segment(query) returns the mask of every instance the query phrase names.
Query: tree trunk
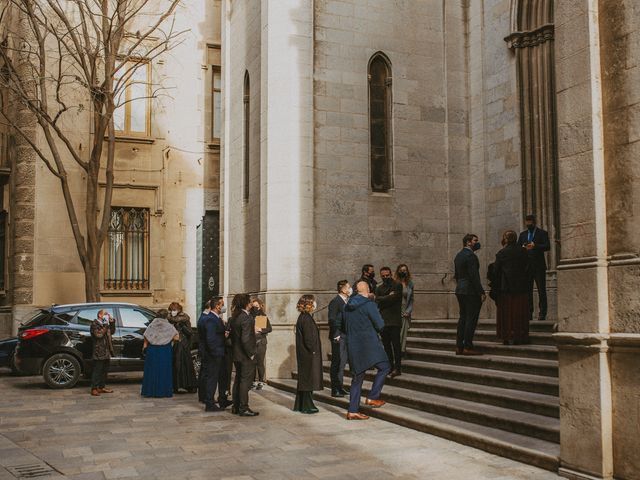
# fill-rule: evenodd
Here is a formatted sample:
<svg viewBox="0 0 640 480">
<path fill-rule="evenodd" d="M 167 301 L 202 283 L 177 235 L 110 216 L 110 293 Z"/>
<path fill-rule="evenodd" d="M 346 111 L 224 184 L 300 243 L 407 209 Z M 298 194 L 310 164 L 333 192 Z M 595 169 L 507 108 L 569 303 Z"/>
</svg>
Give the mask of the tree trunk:
<svg viewBox="0 0 640 480">
<path fill-rule="evenodd" d="M 93 261 L 88 261 L 84 268 L 85 274 L 85 292 L 86 302 L 96 302 L 100 301 L 100 296 L 99 265 L 90 265 Z"/>
</svg>

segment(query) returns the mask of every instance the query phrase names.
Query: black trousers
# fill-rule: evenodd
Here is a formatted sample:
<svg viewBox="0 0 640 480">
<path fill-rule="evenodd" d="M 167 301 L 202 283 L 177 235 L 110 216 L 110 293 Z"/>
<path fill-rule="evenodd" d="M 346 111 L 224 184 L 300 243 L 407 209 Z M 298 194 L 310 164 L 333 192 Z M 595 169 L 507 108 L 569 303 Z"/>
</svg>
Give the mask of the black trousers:
<svg viewBox="0 0 640 480">
<path fill-rule="evenodd" d="M 547 313 L 547 304 L 546 281 L 546 270 L 543 268 L 534 268 L 532 273 L 529 278 L 529 301 L 531 317 L 533 316 L 534 307 L 533 296 L 534 281 L 538 291 L 539 309 L 539 317 L 542 319 L 546 319 Z"/>
<path fill-rule="evenodd" d="M 91 388 L 104 388 L 106 384 L 107 375 L 109 370 L 110 363 L 110 359 L 105 359 L 103 360 L 93 360 L 93 369 L 91 379 Z"/>
<path fill-rule="evenodd" d="M 233 388 L 233 407 L 240 412 L 247 410 L 249 407 L 249 392 L 255 376 L 256 365 L 254 361 L 234 361 L 235 371 L 236 371 Z"/>
<path fill-rule="evenodd" d="M 201 375 L 199 381 L 200 387 L 204 387 L 204 394 L 202 398 L 203 401 L 207 407 L 212 407 L 214 403 L 214 398 L 216 390 L 219 386 L 220 373 L 224 364 L 224 356 L 215 356 L 205 353 L 202 358 L 201 371 Z"/>
<path fill-rule="evenodd" d="M 457 329 L 457 340 L 456 344 L 458 349 L 469 348 L 473 348 L 473 339 L 477 325 L 482 304 L 481 295 L 464 295 L 456 294 L 459 306 L 460 314 Z"/>
<path fill-rule="evenodd" d="M 346 335 L 342 334 L 338 341 L 331 339 L 331 365 L 330 369 L 331 385 L 332 392 L 343 388 L 344 372 L 345 367 L 348 360 L 348 355 L 346 339 Z"/>
<path fill-rule="evenodd" d="M 265 382 L 266 377 L 265 375 L 266 369 L 265 362 L 267 347 L 267 343 L 266 339 L 261 339 L 256 342 L 256 362 L 257 380 L 260 382 Z"/>
<path fill-rule="evenodd" d="M 392 368 L 399 371 L 401 370 L 401 326 L 385 326 L 382 331 L 382 339 L 384 348 Z"/>
</svg>

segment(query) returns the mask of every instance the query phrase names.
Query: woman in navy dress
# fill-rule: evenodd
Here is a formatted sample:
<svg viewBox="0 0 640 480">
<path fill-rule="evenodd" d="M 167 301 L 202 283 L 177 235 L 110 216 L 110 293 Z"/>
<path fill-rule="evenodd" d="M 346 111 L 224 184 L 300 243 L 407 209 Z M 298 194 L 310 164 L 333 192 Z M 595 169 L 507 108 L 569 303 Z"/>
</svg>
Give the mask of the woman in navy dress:
<svg viewBox="0 0 640 480">
<path fill-rule="evenodd" d="M 160 310 L 157 318 L 153 320 L 144 333 L 145 361 L 141 395 L 145 397 L 173 397 L 172 348 L 172 341 L 179 341 L 179 335 L 176 329 L 171 325 L 167 319 L 168 314 L 167 310 Z"/>
</svg>

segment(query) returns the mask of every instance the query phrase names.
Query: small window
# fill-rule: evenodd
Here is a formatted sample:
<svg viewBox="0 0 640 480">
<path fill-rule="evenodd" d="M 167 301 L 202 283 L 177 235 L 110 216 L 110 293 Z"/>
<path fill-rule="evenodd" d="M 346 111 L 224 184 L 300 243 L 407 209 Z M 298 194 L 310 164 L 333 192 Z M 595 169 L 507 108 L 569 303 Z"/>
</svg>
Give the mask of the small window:
<svg viewBox="0 0 640 480">
<path fill-rule="evenodd" d="M 84 309 L 79 311 L 74 321 L 74 323 L 81 325 L 90 325 L 97 317 L 97 315 L 100 310 L 104 310 L 108 312 L 110 316 L 115 318 L 114 311 L 112 308 L 94 307 L 95 308 Z"/>
<path fill-rule="evenodd" d="M 150 137 L 151 95 L 151 66 L 149 62 L 144 60 L 132 60 L 124 63 L 118 72 L 114 83 L 121 86 L 115 99 L 116 107 L 114 114 L 114 121 L 116 134 L 122 136 L 129 136 Z M 119 83 L 124 82 L 124 89 Z"/>
<path fill-rule="evenodd" d="M 153 319 L 153 317 L 137 309 L 131 308 L 126 308 L 120 307 L 119 309 L 123 327 L 132 328 L 146 328 L 150 324 Z"/>
<path fill-rule="evenodd" d="M 104 288 L 108 290 L 149 290 L 149 210 L 145 208 L 117 207 L 112 207 L 110 224 L 107 238 L 105 242 L 104 267 Z"/>
<path fill-rule="evenodd" d="M 383 54 L 379 53 L 373 56 L 369 64 L 369 113 L 370 135 L 370 159 L 371 187 L 373 192 L 388 192 L 392 187 L 392 114 L 391 87 L 392 81 L 390 63 Z"/>
<path fill-rule="evenodd" d="M 212 131 L 211 135 L 213 140 L 219 142 L 221 135 L 222 118 L 221 111 L 221 104 L 222 98 L 221 87 L 222 83 L 221 74 L 221 70 L 219 66 L 212 66 Z"/>
</svg>

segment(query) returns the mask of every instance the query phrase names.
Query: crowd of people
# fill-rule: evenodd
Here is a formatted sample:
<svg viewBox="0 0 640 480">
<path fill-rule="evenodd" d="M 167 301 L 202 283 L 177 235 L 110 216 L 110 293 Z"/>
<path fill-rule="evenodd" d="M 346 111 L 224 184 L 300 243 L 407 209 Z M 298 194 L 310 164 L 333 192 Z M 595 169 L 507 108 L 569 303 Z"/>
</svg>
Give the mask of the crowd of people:
<svg viewBox="0 0 640 480">
<path fill-rule="evenodd" d="M 145 363 L 141 394 L 146 397 L 170 397 L 176 392 L 196 392 L 207 413 L 221 411 L 232 405 L 233 414 L 250 417 L 260 414 L 249 407 L 249 390 L 260 390 L 264 384 L 267 335 L 273 330 L 262 299 L 242 293 L 233 296 L 229 321 L 222 320 L 226 309 L 224 297 L 215 297 L 208 301 L 197 323 L 201 366 L 197 377 L 191 355 L 193 329 L 189 319 L 178 302 L 171 303 L 168 310 L 161 310 L 144 332 Z M 394 271 L 386 265 L 379 270 L 381 282 L 376 282 L 374 265 L 365 264 L 353 286 L 345 279 L 337 282 L 337 293 L 328 306 L 329 339 L 331 346 L 330 384 L 332 397 L 349 397 L 347 420 L 366 420 L 368 416 L 360 412 L 362 386 L 367 370 L 375 369 L 376 373 L 365 404 L 377 409 L 386 403 L 379 398 L 386 379 L 402 375 L 402 359 L 406 352 L 406 342 L 413 311 L 414 285 L 408 265 L 400 263 Z M 533 312 L 533 283 L 537 286 L 539 298 L 539 320 L 546 320 L 547 308 L 545 280 L 546 268 L 544 253 L 550 249 L 548 233 L 537 227 L 535 215 L 527 215 L 527 229 L 518 235 L 514 230 L 506 230 L 502 237 L 502 248 L 488 268 L 490 295 L 497 305 L 497 337 L 506 344 L 525 344 L 529 342 L 529 325 Z M 323 359 L 320 332 L 313 315 L 319 309 L 314 295 L 302 295 L 297 303 L 298 317 L 295 328 L 298 381 L 293 410 L 306 414 L 319 412 L 313 401 L 313 392 L 323 390 Z M 481 308 L 486 296 L 480 277 L 480 264 L 476 254 L 481 245 L 477 234 L 468 234 L 463 237 L 463 247 L 454 259 L 456 287 L 455 293 L 459 306 L 456 346 L 456 355 L 483 355 L 472 343 Z M 108 360 L 113 353 L 111 337 L 115 329 L 114 321 L 104 309 L 90 327 L 94 338 L 92 396 L 112 392 L 105 386 Z M 352 377 L 350 389 L 344 388 L 344 372 L 348 362 Z M 233 369 L 236 375 L 231 389 L 231 381 Z"/>
</svg>

